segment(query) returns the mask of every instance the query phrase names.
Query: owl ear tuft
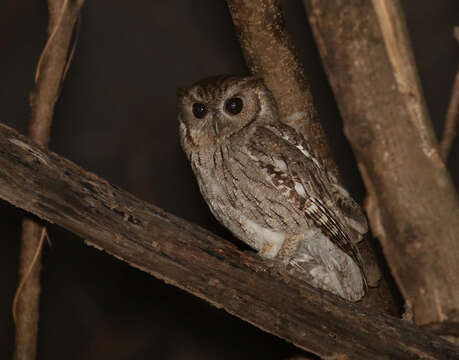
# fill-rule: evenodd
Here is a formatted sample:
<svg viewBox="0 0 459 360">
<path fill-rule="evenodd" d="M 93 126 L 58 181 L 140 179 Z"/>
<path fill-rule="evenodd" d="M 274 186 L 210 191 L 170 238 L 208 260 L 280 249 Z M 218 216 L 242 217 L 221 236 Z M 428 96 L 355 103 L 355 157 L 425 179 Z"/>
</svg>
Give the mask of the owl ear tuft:
<svg viewBox="0 0 459 360">
<path fill-rule="evenodd" d="M 258 76 L 251 76 L 250 78 L 249 76 L 249 81 L 252 82 L 256 83 L 260 83 L 264 84 L 264 81 L 262 77 Z"/>
<path fill-rule="evenodd" d="M 177 90 L 177 97 L 179 98 L 183 98 L 186 94 L 188 90 L 186 87 L 179 87 Z"/>
<path fill-rule="evenodd" d="M 253 76 L 249 78 L 249 83 L 253 85 L 251 86 L 257 87 L 261 87 L 259 86 L 266 87 L 265 83 L 263 78 L 259 76 Z"/>
</svg>

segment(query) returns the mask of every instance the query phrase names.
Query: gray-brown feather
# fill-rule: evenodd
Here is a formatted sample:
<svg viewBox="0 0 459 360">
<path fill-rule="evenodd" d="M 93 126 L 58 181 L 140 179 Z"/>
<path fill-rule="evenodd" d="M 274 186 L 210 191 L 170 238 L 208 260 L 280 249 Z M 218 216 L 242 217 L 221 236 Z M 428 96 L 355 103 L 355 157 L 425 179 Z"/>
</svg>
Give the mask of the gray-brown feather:
<svg viewBox="0 0 459 360">
<path fill-rule="evenodd" d="M 278 119 L 276 106 L 272 96 L 260 80 L 255 78 L 221 77 L 195 84 L 179 98 L 180 130 L 182 145 L 189 158 L 202 194 L 216 218 L 239 238 L 258 251 L 263 256 L 278 259 L 285 264 L 302 269 L 309 281 L 315 286 L 326 289 L 350 300 L 358 300 L 364 295 L 365 284 L 360 256 L 354 244 L 359 233 L 347 221 L 348 216 L 341 208 L 337 195 L 346 198 L 345 192 L 335 187 L 322 163 L 306 141 L 293 129 L 281 123 Z M 224 100 L 236 96 L 242 98 L 245 107 L 238 116 L 230 116 L 224 113 Z M 190 108 L 195 101 L 205 104 L 209 109 L 209 115 L 198 121 L 194 118 Z M 220 126 L 211 126 L 216 121 Z"/>
</svg>

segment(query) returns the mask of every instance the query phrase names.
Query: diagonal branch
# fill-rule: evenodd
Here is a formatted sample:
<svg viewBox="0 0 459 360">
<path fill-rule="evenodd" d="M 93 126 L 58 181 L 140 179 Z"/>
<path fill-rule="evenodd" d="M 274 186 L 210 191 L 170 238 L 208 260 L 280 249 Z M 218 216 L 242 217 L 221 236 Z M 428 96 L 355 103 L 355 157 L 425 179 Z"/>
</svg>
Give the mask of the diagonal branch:
<svg viewBox="0 0 459 360">
<path fill-rule="evenodd" d="M 423 358 L 430 359 L 443 359 L 459 357 L 459 348 L 411 324 L 386 315 L 359 308 L 358 304 L 349 303 L 331 294 L 313 288 L 292 277 L 284 277 L 274 272 L 268 263 L 251 251 L 241 252 L 231 244 L 198 227 L 178 218 L 111 185 L 104 180 L 80 168 L 71 162 L 37 145 L 4 125 L 0 125 L 0 197 L 46 220 L 57 224 L 82 237 L 90 244 L 152 275 L 193 294 L 267 331 L 325 358 L 372 359 L 380 358 L 403 359 Z"/>
</svg>

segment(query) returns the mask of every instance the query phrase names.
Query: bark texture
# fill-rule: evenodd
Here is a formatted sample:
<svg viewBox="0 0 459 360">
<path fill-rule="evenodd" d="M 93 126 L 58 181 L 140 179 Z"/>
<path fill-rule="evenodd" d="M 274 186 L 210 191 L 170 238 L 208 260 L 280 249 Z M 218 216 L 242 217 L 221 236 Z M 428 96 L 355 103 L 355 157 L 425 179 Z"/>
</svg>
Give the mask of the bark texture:
<svg viewBox="0 0 459 360">
<path fill-rule="evenodd" d="M 349 303 L 331 294 L 313 288 L 295 278 L 276 273 L 267 261 L 263 261 L 253 251 L 241 252 L 229 243 L 196 226 L 167 213 L 153 205 L 144 202 L 36 144 L 7 127 L 0 124 L 0 197 L 48 221 L 55 223 L 84 238 L 86 242 L 152 275 L 208 301 L 212 304 L 294 344 L 328 359 L 453 359 L 459 357 L 459 348 L 444 340 L 411 324 L 386 315 L 362 309 L 357 304 Z"/>
<path fill-rule="evenodd" d="M 327 169 L 341 181 L 341 175 L 332 155 L 314 103 L 307 77 L 304 72 L 303 66 L 296 55 L 291 39 L 285 27 L 284 19 L 279 0 L 226 0 L 228 4 L 247 64 L 253 74 L 262 77 L 265 83 L 272 92 L 278 105 L 281 119 L 301 133 L 311 144 L 324 161 Z M 375 249 L 372 243 L 373 239 L 366 239 L 358 244 L 359 249 L 365 261 L 366 273 L 371 285 L 379 285 L 375 288 L 371 288 L 363 302 L 364 306 L 373 307 L 391 314 L 397 314 L 398 309 L 385 277 L 378 283 L 381 278 L 381 271 Z"/>
<path fill-rule="evenodd" d="M 29 132 L 30 138 L 39 144 L 45 146 L 49 144 L 54 107 L 59 95 L 69 62 L 70 46 L 74 27 L 84 0 L 48 0 L 49 12 L 48 39 L 39 61 L 35 80 L 36 86 L 31 95 L 30 103 L 31 107 Z M 20 283 L 13 307 L 16 328 L 14 360 L 31 360 L 36 358 L 37 339 L 39 315 L 40 290 L 41 252 L 41 241 L 43 241 L 43 225 L 30 218 L 24 218 L 22 224 L 21 249 L 19 264 L 19 275 Z"/>
<path fill-rule="evenodd" d="M 379 239 L 393 274 L 407 303 L 412 306 L 415 322 L 422 325 L 429 324 L 442 334 L 457 334 L 459 317 L 459 253 L 457 245 L 457 237 L 459 233 L 459 207 L 456 193 L 448 171 L 440 157 L 416 72 L 416 68 L 407 33 L 403 14 L 399 1 L 338 0 L 332 1 L 305 0 L 310 22 L 345 125 L 345 132 L 353 147 L 368 193 L 366 208 L 372 230 Z"/>
<path fill-rule="evenodd" d="M 325 134 L 319 120 L 307 78 L 304 73 L 302 65 L 296 55 L 291 39 L 285 28 L 284 19 L 278 0 L 226 0 L 228 4 L 247 64 L 253 74 L 262 77 L 266 85 L 273 93 L 279 108 L 280 117 L 284 122 L 298 130 L 311 142 L 313 147 L 322 155 L 328 168 L 338 174 L 337 168 L 329 148 Z"/>
</svg>

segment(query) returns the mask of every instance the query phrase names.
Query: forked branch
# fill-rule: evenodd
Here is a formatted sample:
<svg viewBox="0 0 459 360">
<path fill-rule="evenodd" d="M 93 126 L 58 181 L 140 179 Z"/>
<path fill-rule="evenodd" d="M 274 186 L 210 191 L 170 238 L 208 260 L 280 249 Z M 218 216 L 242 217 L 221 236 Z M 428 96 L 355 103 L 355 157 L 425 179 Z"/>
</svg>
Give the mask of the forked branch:
<svg viewBox="0 0 459 360">
<path fill-rule="evenodd" d="M 304 72 L 302 64 L 296 55 L 292 41 L 286 29 L 283 15 L 279 0 L 227 0 L 238 37 L 248 66 L 254 75 L 262 77 L 268 88 L 272 91 L 277 103 L 282 121 L 293 127 L 304 136 L 323 160 L 328 170 L 340 181 L 341 175 L 332 155 L 314 103 L 307 76 Z M 397 307 L 388 286 L 387 279 L 383 279 L 376 288 L 371 288 L 364 300 L 364 306 L 376 308 L 392 314 L 397 313 Z M 375 251 L 370 238 L 359 243 L 359 248 L 365 260 L 367 274 L 367 278 L 371 280 L 371 285 L 376 285 L 381 276 L 381 272 Z"/>
<path fill-rule="evenodd" d="M 316 0 L 305 0 L 311 25 L 345 124 L 345 132 L 353 147 L 368 192 L 367 211 L 373 233 L 379 238 L 392 272 L 406 301 L 412 305 L 415 322 L 420 325 L 429 324 L 440 333 L 454 335 L 459 334 L 459 252 L 455 251 L 459 232 L 459 205 L 457 195 L 450 176 L 438 152 L 438 147 L 422 95 L 401 6 L 399 1 L 383 1 L 339 0 L 332 2 Z"/>
</svg>

